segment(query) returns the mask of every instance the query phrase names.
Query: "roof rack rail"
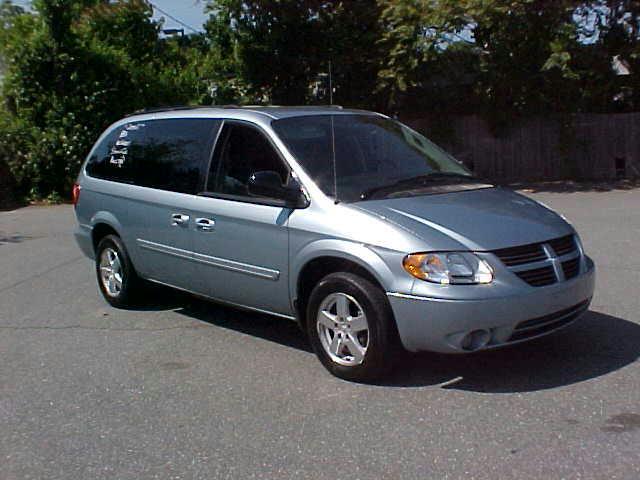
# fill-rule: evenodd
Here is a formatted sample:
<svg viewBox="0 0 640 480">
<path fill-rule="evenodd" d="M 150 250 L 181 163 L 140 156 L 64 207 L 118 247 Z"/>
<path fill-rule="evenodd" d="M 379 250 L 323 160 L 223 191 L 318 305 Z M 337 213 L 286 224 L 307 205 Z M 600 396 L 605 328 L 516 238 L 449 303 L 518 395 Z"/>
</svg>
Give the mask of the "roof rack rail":
<svg viewBox="0 0 640 480">
<path fill-rule="evenodd" d="M 157 107 L 146 108 L 140 109 L 126 115 L 125 117 L 142 114 L 155 113 L 168 111 L 187 110 L 195 109 L 200 108 L 206 108 L 206 106 L 198 106 L 178 105 L 173 106 L 169 106 Z"/>
<path fill-rule="evenodd" d="M 166 112 L 172 111 L 189 110 L 204 108 L 239 109 L 255 109 L 266 108 L 299 109 L 309 109 L 326 108 L 343 109 L 342 105 L 301 105 L 297 106 L 275 105 L 248 105 L 225 104 L 221 105 L 180 105 L 155 107 L 139 109 L 124 116 L 127 117 L 143 114 Z"/>
<path fill-rule="evenodd" d="M 260 108 L 271 108 L 294 109 L 309 109 L 328 108 L 343 109 L 344 107 L 340 105 L 332 104 L 334 105 L 244 105 L 240 106 L 236 105 L 228 106 L 223 106 L 223 108 L 245 108 L 249 109 Z"/>
</svg>

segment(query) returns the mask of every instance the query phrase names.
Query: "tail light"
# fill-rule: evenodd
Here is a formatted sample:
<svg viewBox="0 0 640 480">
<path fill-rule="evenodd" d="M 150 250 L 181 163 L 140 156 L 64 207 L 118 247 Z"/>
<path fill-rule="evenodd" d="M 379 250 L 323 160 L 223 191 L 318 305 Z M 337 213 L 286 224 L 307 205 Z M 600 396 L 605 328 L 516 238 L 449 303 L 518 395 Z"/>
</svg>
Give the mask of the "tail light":
<svg viewBox="0 0 640 480">
<path fill-rule="evenodd" d="M 72 188 L 72 192 L 71 198 L 73 206 L 76 206 L 79 200 L 80 195 L 81 187 L 78 183 L 74 183 Z"/>
</svg>

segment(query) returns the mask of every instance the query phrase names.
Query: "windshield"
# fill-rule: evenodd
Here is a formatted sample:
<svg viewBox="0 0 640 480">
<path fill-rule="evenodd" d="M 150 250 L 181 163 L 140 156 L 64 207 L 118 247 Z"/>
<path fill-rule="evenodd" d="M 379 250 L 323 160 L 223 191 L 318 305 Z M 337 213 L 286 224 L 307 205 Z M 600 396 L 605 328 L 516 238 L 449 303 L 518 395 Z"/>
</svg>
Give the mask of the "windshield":
<svg viewBox="0 0 640 480">
<path fill-rule="evenodd" d="M 456 160 L 423 136 L 398 122 L 380 116 L 356 114 L 339 114 L 295 117 L 277 120 L 272 123 L 274 129 L 297 159 L 300 164 L 326 195 L 334 197 L 334 185 L 331 130 L 335 131 L 336 200 L 349 202 L 372 198 L 371 193 L 407 191 L 419 192 L 416 187 L 425 186 L 437 178 L 439 183 L 457 183 L 474 180 L 470 172 Z"/>
</svg>

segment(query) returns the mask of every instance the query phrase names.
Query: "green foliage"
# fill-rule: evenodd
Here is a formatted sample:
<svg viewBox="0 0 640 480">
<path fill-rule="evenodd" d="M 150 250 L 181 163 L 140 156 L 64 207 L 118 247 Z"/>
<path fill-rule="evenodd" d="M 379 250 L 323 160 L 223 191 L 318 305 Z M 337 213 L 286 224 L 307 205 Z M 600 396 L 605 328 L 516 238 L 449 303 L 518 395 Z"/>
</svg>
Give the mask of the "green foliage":
<svg viewBox="0 0 640 480">
<path fill-rule="evenodd" d="M 317 10 L 311 16 L 304 3 L 299 1 L 281 2 L 269 1 L 243 2 L 239 0 L 220 0 L 214 4 L 214 12 L 230 20 L 233 24 L 232 34 L 237 61 L 238 73 L 247 85 L 251 96 L 260 100 L 268 100 L 280 104 L 300 103 L 304 100 L 312 72 L 309 64 L 314 61 L 314 50 L 319 46 Z"/>
<path fill-rule="evenodd" d="M 147 0 L 33 0 L 33 12 L 27 12 L 5 0 L 0 0 L 0 69 L 4 74 L 0 104 L 0 172 L 7 164 L 25 194 L 35 198 L 66 196 L 80 164 L 100 132 L 109 124 L 129 112 L 145 107 L 176 104 L 249 103 L 300 104 L 329 102 L 314 95 L 314 86 L 325 80 L 331 64 L 334 103 L 409 115 L 420 112 L 436 112 L 443 120 L 438 131 L 448 137 L 447 114 L 482 113 L 497 128 L 508 125 L 520 116 L 557 113 L 568 120 L 575 111 L 631 111 L 640 109 L 640 0 L 208 0 L 203 3 L 210 15 L 202 34 L 165 38 Z M 616 62 L 619 72 L 628 69 L 631 75 L 617 75 L 611 64 Z"/>
<path fill-rule="evenodd" d="M 390 105 L 400 109 L 406 108 L 402 101 L 402 93 L 428 86 L 429 78 L 435 71 L 440 81 L 447 79 L 457 94 L 463 94 L 471 113 L 482 112 L 496 123 L 507 123 L 515 116 L 553 112 L 610 111 L 618 101 L 618 109 L 629 110 L 640 108 L 638 95 L 640 4 L 637 0 L 480 0 L 379 0 L 382 9 L 382 20 L 386 26 L 381 42 L 386 45 L 390 53 L 379 75 L 379 86 L 387 91 Z M 459 44 L 468 44 L 471 55 L 467 55 L 464 64 L 457 63 L 458 68 L 466 69 L 474 86 L 473 91 L 460 91 L 461 80 L 443 72 L 441 67 L 453 58 L 449 51 Z M 634 74 L 621 78 L 611 68 L 612 59 L 617 56 L 630 66 Z"/>
<path fill-rule="evenodd" d="M 273 0 L 244 1 L 240 0 L 209 0 L 208 6 L 211 16 L 205 27 L 212 51 L 212 65 L 225 76 L 219 75 L 216 82 L 232 99 L 239 103 L 246 101 L 261 103 L 290 104 L 312 103 L 316 100 L 310 96 L 310 86 L 321 73 L 327 73 L 331 61 L 335 93 L 334 102 L 361 106 L 376 104 L 374 94 L 377 72 L 384 56 L 383 50 L 377 41 L 381 34 L 380 10 L 376 3 L 369 0 L 336 1 L 294 0 L 284 2 Z"/>
<path fill-rule="evenodd" d="M 556 74 L 552 71 L 558 66 L 563 74 L 567 72 L 566 64 L 570 57 L 567 48 L 577 41 L 572 15 L 575 7 L 570 0 L 557 0 L 553 2 L 538 0 L 410 0 L 401 1 L 383 0 L 383 20 L 388 26 L 382 41 L 391 45 L 391 55 L 380 75 L 381 85 L 396 93 L 420 82 L 421 66 L 425 63 L 434 63 L 450 56 L 448 50 L 454 45 L 467 42 L 473 50 L 473 55 L 466 57 L 474 66 L 475 96 L 481 101 L 484 110 L 494 113 L 528 113 L 544 110 L 548 84 Z"/>
<path fill-rule="evenodd" d="M 168 53 L 174 47 L 167 42 L 159 46 L 158 37 L 159 25 L 151 19 L 152 9 L 143 0 L 132 0 L 108 3 L 97 0 L 40 0 L 34 3 L 35 14 L 17 12 L 3 23 L 2 36 L 4 40 L 1 53 L 7 64 L 6 76 L 3 84 L 4 112 L 0 125 L 0 158 L 4 158 L 20 185 L 34 197 L 66 195 L 81 163 L 97 137 L 105 127 L 128 112 L 147 106 L 190 99 L 191 88 L 186 94 L 181 84 L 189 82 L 181 75 L 174 76 L 166 72 L 166 65 L 157 60 L 158 49 Z M 167 55 L 175 61 L 179 54 Z"/>
<path fill-rule="evenodd" d="M 382 11 L 378 4 L 369 0 L 324 2 L 319 14 L 320 26 L 320 38 L 318 50 L 315 55 L 319 62 L 315 67 L 316 71 L 327 71 L 327 64 L 331 61 L 334 92 L 334 101 L 339 104 L 364 108 L 384 109 L 384 101 L 377 89 L 377 76 L 387 54 L 383 45 L 378 42 L 383 32 L 383 25 L 380 21 Z"/>
</svg>

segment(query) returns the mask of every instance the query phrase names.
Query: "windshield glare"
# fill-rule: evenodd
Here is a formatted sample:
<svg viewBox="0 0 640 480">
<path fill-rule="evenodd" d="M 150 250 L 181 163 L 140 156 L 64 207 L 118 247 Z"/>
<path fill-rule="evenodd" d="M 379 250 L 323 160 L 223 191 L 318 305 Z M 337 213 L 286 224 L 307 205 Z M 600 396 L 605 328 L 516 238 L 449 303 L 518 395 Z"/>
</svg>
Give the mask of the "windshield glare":
<svg viewBox="0 0 640 480">
<path fill-rule="evenodd" d="M 472 177 L 469 171 L 451 156 L 423 136 L 398 122 L 380 116 L 355 114 L 339 114 L 295 117 L 277 120 L 272 123 L 274 129 L 304 169 L 326 195 L 334 197 L 334 186 L 332 152 L 332 122 L 335 134 L 336 200 L 349 202 L 360 200 L 364 192 L 407 180 L 435 173 L 455 174 Z"/>
</svg>

